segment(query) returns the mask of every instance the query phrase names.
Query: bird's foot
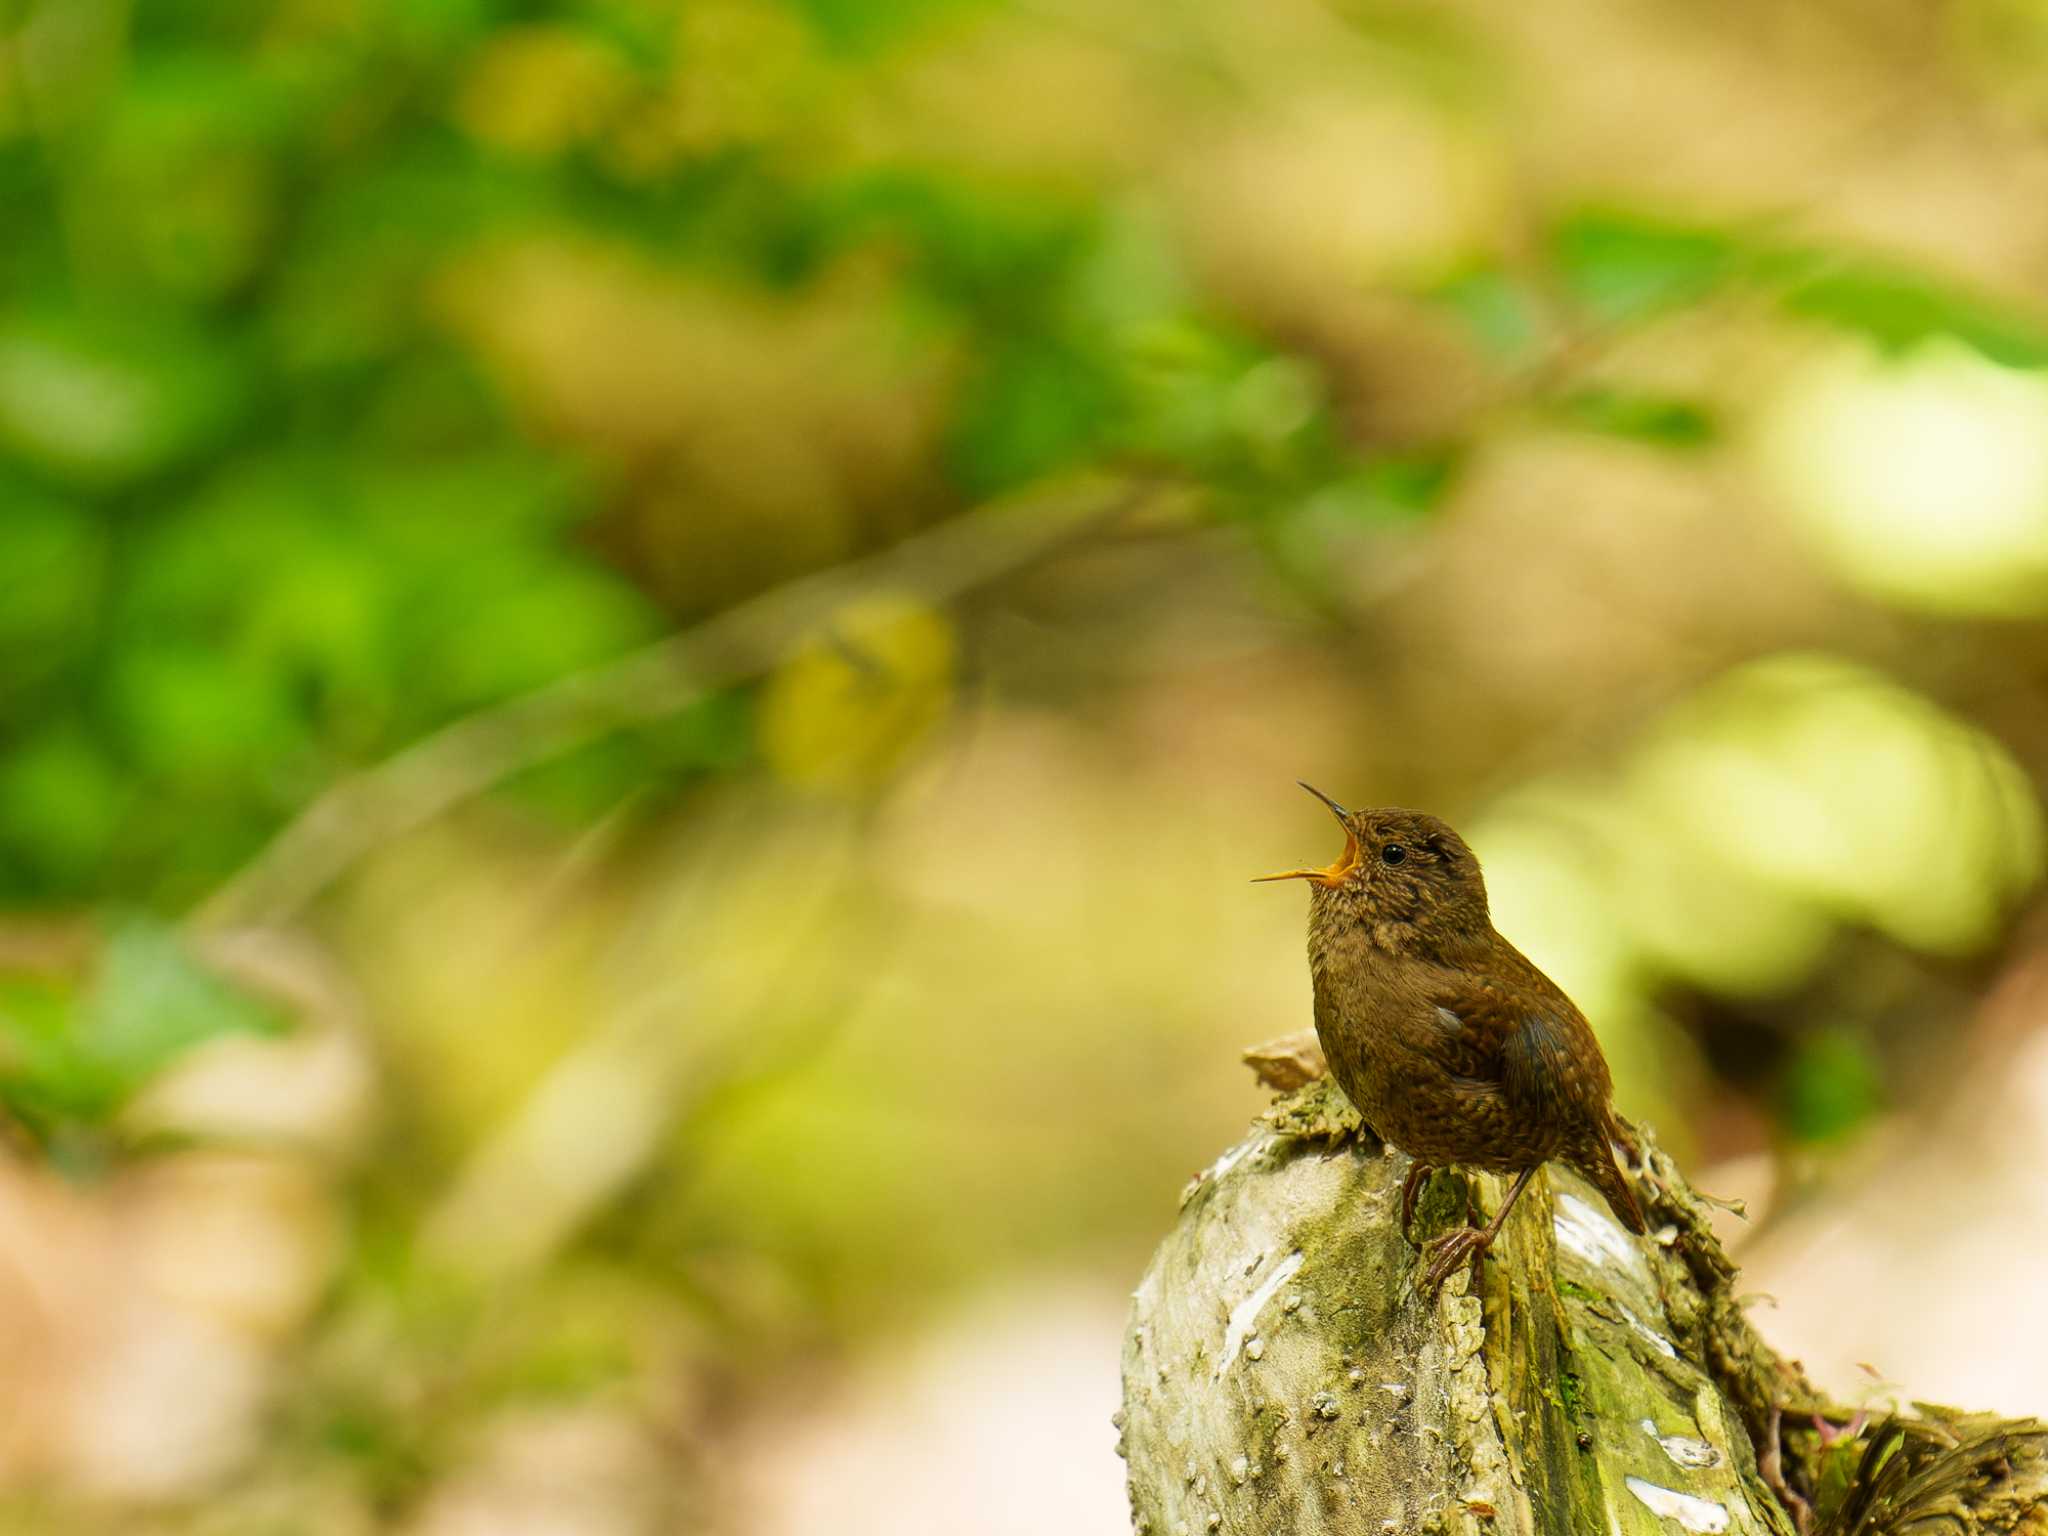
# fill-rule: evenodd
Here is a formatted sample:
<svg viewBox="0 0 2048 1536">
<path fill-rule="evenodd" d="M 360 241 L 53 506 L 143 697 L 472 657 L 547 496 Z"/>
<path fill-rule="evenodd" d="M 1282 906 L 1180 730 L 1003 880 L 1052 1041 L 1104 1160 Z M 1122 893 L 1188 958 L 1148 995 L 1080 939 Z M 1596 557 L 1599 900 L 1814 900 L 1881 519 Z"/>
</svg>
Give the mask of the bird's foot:
<svg viewBox="0 0 2048 1536">
<path fill-rule="evenodd" d="M 1431 1165 L 1417 1161 L 1413 1163 L 1404 1181 L 1401 1192 L 1401 1233 L 1404 1240 L 1413 1243 L 1412 1227 L 1415 1210 L 1426 1182 L 1435 1170 Z"/>
<path fill-rule="evenodd" d="M 1426 1297 L 1435 1299 L 1452 1272 L 1462 1263 L 1470 1262 L 1472 1269 L 1472 1288 L 1476 1291 L 1480 1284 L 1484 1257 L 1492 1241 L 1493 1231 L 1467 1226 L 1454 1229 L 1431 1240 L 1424 1248 L 1427 1262 L 1421 1288 Z"/>
</svg>

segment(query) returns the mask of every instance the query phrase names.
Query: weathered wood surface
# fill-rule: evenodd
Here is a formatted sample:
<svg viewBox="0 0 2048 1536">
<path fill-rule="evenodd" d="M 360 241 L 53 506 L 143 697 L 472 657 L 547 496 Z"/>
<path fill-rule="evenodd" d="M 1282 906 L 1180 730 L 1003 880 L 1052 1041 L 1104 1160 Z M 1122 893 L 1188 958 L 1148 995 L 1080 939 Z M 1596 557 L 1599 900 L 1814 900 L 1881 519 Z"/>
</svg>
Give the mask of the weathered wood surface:
<svg viewBox="0 0 2048 1536">
<path fill-rule="evenodd" d="M 1405 1157 L 1349 1134 L 1357 1119 L 1326 1078 L 1309 1078 L 1195 1181 L 1135 1294 L 1124 1352 L 1121 1428 L 1135 1529 L 1145 1536 L 1434 1533 L 1713 1533 L 1784 1536 L 1806 1531 L 1953 1533 L 2048 1529 L 2048 1438 L 2037 1425 L 1942 1414 L 1874 1428 L 1826 1402 L 1749 1327 L 1700 1200 L 1652 1145 L 1638 1183 L 1653 1233 L 1636 1240 L 1613 1221 L 1599 1195 L 1563 1169 L 1546 1169 L 1512 1215 L 1478 1294 L 1461 1270 L 1433 1305 L 1417 1293 L 1418 1256 L 1397 1230 Z M 1463 1217 L 1465 1180 L 1438 1173 L 1417 1216 L 1418 1238 Z M 1472 1182 L 1488 1210 L 1502 1197 L 1504 1181 L 1481 1175 Z"/>
</svg>

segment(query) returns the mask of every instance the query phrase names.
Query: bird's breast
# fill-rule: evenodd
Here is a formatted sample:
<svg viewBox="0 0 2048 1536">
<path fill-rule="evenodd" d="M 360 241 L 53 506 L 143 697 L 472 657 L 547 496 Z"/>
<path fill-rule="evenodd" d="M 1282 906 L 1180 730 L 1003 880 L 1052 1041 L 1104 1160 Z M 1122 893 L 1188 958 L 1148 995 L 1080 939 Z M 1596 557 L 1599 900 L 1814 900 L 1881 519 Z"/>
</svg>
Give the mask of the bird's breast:
<svg viewBox="0 0 2048 1536">
<path fill-rule="evenodd" d="M 1385 1109 L 1392 1081 L 1390 1069 L 1393 1043 L 1386 1032 L 1387 1009 L 1377 1000 L 1317 978 L 1315 1027 L 1333 1078 L 1358 1109 L 1385 1136 L 1376 1117 Z"/>
</svg>

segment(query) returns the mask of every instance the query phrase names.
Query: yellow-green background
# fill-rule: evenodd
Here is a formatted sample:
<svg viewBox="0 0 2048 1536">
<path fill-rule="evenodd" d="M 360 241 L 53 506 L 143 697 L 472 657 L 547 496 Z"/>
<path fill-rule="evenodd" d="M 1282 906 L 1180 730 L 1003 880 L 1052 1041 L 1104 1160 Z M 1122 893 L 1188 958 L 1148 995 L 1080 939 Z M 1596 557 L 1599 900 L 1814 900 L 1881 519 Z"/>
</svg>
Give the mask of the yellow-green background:
<svg viewBox="0 0 2048 1536">
<path fill-rule="evenodd" d="M 2048 11 L 2029 0 L 1920 4 L 1032 0 L 0 0 L 0 1089 L 14 1133 L 0 1193 L 15 1279 L 0 1285 L 14 1418 L 0 1427 L 0 1493 L 11 1528 L 186 1532 L 1115 1529 L 1113 1314 L 1182 1185 L 1259 1106 L 1236 1049 L 1307 1024 L 1299 891 L 1244 880 L 1333 850 L 1298 776 L 1347 801 L 1426 805 L 1466 828 L 1489 869 L 1497 920 L 1587 1008 L 1614 1061 L 1622 1106 L 1795 1232 L 1989 1094 L 2034 1033 L 2048 675 Z M 1922 1247 L 1987 1215 L 1922 1199 Z"/>
</svg>

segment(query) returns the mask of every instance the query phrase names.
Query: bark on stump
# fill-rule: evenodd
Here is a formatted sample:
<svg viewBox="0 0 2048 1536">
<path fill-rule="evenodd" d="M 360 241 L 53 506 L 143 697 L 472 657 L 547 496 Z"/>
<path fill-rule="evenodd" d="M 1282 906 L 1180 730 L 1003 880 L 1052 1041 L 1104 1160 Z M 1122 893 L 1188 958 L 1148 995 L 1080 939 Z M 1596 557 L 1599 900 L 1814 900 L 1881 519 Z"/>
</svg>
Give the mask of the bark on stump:
<svg viewBox="0 0 2048 1536">
<path fill-rule="evenodd" d="M 1736 1301 L 1733 1268 L 1710 1231 L 1702 1202 L 1648 1139 L 1638 1187 L 1653 1235 L 1632 1239 L 1591 1188 L 1557 1166 L 1540 1173 L 1510 1218 L 1477 1294 L 1461 1270 L 1433 1306 L 1417 1293 L 1418 1256 L 1398 1231 L 1405 1157 L 1354 1135 L 1358 1119 L 1299 1040 L 1251 1055 L 1266 1080 L 1293 1089 L 1185 1192 L 1180 1216 L 1136 1290 L 1124 1349 L 1121 1429 L 1134 1525 L 1141 1536 L 1435 1533 L 1729 1533 L 1733 1536 L 2048 1533 L 2048 1433 L 2040 1425 L 1933 1409 L 1872 1424 L 1828 1402 L 1757 1337 Z M 1419 1239 L 1465 1217 L 1467 1181 L 1439 1172 L 1417 1213 Z M 1470 1184 L 1489 1210 L 1501 1199 L 1505 1181 L 1478 1175 Z"/>
</svg>

